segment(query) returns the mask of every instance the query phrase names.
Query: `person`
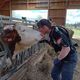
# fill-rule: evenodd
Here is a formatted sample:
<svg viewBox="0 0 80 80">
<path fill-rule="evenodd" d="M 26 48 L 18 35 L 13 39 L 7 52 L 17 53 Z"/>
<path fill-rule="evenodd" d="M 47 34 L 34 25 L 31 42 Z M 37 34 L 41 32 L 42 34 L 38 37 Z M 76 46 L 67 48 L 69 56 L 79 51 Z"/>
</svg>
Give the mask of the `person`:
<svg viewBox="0 0 80 80">
<path fill-rule="evenodd" d="M 20 42 L 21 41 L 21 37 L 19 35 L 17 31 L 14 27 L 14 25 L 6 25 L 3 30 L 4 32 L 4 36 L 2 37 L 4 42 L 7 44 L 11 54 L 7 55 L 10 57 L 12 57 L 14 53 L 16 43 Z"/>
<path fill-rule="evenodd" d="M 56 53 L 58 52 L 59 54 L 55 60 L 54 61 L 54 67 L 53 67 L 51 72 L 51 76 L 53 79 L 54 80 L 72 80 L 73 78 L 73 74 L 76 66 L 77 60 L 77 53 L 76 55 L 77 52 L 75 48 L 72 44 L 71 39 L 70 41 L 69 35 L 66 29 L 62 27 L 57 26 L 53 26 L 52 28 L 50 21 L 46 19 L 42 19 L 37 23 L 38 29 L 41 33 L 42 36 L 46 36 L 44 35 L 49 34 L 49 36 L 50 40 L 43 40 L 39 42 L 46 42 L 53 47 Z"/>
</svg>

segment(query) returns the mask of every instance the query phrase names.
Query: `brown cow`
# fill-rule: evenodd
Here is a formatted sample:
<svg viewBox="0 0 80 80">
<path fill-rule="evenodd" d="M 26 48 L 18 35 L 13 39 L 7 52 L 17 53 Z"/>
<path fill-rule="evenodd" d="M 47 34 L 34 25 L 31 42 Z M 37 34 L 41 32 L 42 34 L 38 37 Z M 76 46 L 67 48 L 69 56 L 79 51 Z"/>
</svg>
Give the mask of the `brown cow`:
<svg viewBox="0 0 80 80">
<path fill-rule="evenodd" d="M 17 31 L 14 27 L 10 26 L 12 27 L 8 26 L 10 27 L 5 28 L 7 27 L 4 28 L 4 33 L 5 35 L 3 37 L 4 42 L 7 43 L 8 46 L 11 52 L 11 56 L 13 56 L 15 48 L 16 43 L 20 42 L 21 41 L 21 37 L 19 35 Z"/>
</svg>

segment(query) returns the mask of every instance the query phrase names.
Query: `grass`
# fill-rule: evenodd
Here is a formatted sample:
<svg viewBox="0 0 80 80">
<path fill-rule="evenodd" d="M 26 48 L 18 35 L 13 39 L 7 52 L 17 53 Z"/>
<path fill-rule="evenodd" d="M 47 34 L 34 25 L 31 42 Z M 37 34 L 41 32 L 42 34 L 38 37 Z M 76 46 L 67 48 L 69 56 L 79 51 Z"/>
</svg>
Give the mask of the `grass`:
<svg viewBox="0 0 80 80">
<path fill-rule="evenodd" d="M 70 27 L 66 27 L 74 31 L 74 33 L 73 37 L 80 38 L 80 28 Z"/>
<path fill-rule="evenodd" d="M 74 35 L 76 36 L 80 36 L 80 29 L 73 28 L 72 30 L 74 31 Z"/>
</svg>

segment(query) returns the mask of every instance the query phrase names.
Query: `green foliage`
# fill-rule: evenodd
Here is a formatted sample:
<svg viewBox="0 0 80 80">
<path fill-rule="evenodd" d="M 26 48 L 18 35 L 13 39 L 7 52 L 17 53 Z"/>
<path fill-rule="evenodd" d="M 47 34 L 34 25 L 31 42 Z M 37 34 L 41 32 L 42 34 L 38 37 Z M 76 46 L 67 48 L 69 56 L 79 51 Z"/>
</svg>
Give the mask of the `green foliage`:
<svg viewBox="0 0 80 80">
<path fill-rule="evenodd" d="M 74 30 L 74 35 L 80 36 L 80 29 L 78 28 L 79 29 L 75 28 L 72 28 L 73 32 Z"/>
<path fill-rule="evenodd" d="M 77 23 L 73 24 L 67 24 L 64 26 L 74 31 L 74 36 L 79 36 L 80 38 L 80 23 Z"/>
</svg>

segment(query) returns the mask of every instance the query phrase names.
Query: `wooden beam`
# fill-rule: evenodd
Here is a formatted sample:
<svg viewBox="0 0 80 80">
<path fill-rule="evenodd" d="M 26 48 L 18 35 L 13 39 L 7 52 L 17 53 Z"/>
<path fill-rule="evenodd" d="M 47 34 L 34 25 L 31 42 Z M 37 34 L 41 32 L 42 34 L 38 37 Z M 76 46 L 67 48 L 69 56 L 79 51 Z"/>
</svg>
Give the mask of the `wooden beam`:
<svg viewBox="0 0 80 80">
<path fill-rule="evenodd" d="M 5 0 L 1 3 L 0 8 L 1 10 L 5 5 L 5 4 L 10 2 L 10 0 Z"/>
</svg>

